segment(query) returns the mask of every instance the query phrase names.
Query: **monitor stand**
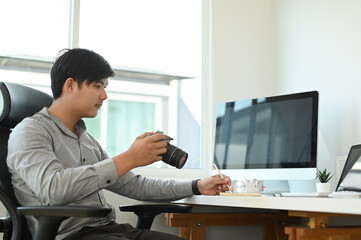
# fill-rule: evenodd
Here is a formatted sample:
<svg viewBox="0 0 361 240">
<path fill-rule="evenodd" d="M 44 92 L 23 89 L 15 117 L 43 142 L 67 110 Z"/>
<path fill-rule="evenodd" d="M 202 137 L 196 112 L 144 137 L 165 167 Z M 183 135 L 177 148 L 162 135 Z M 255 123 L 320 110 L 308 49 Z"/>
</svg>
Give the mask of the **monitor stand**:
<svg viewBox="0 0 361 240">
<path fill-rule="evenodd" d="M 261 193 L 264 194 L 279 194 L 283 192 L 288 192 L 289 190 L 288 180 L 265 180 L 262 182 L 264 182 L 263 184 L 265 187 L 263 192 Z"/>
<path fill-rule="evenodd" d="M 311 180 L 288 180 L 289 190 L 289 192 L 296 193 L 313 192 L 317 192 L 316 187 L 315 180 L 313 179 Z"/>
<path fill-rule="evenodd" d="M 286 192 L 300 193 L 307 192 L 316 192 L 316 185 L 314 180 L 263 180 L 265 188 L 263 192 L 261 193 L 266 194 L 278 194 Z"/>
</svg>

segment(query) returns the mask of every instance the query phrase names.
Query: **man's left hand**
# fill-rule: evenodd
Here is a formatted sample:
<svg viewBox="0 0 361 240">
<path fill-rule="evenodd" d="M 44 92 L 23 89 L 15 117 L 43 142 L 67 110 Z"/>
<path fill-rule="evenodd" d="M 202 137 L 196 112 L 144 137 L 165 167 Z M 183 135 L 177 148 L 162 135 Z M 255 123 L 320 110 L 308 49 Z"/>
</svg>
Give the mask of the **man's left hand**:
<svg viewBox="0 0 361 240">
<path fill-rule="evenodd" d="M 224 175 L 223 174 L 223 179 L 221 175 L 217 174 L 197 181 L 197 186 L 199 190 L 202 195 L 217 195 L 221 192 L 229 191 L 230 190 L 228 186 L 232 185 L 231 184 L 231 181 L 229 177 Z"/>
</svg>

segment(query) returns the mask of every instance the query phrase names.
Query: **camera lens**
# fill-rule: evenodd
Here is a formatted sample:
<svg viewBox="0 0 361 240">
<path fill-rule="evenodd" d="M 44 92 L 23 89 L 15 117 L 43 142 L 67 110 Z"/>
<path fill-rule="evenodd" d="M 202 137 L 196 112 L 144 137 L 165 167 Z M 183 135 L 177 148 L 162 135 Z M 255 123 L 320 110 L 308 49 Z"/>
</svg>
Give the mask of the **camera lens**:
<svg viewBox="0 0 361 240">
<path fill-rule="evenodd" d="M 167 143 L 167 152 L 161 156 L 163 156 L 163 157 L 162 161 L 166 163 L 179 169 L 183 167 L 188 157 L 188 154 L 182 150 L 171 144 Z"/>
</svg>

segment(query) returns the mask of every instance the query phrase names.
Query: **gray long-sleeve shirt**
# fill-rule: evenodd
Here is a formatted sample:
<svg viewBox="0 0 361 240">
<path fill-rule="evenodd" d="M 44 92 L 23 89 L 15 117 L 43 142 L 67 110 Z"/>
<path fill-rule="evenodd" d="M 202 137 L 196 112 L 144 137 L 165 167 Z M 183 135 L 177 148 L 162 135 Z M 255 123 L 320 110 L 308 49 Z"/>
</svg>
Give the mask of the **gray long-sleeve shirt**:
<svg viewBox="0 0 361 240">
<path fill-rule="evenodd" d="M 58 119 L 48 113 L 46 107 L 38 113 L 31 117 L 25 119 L 14 128 L 9 139 L 7 163 L 12 175 L 12 181 L 17 199 L 22 206 L 43 205 L 79 205 L 112 207 L 114 211 L 106 218 L 70 218 L 64 221 L 59 230 L 57 239 L 62 239 L 71 233 L 79 230 L 84 226 L 98 226 L 103 225 L 115 219 L 115 212 L 113 207 L 106 202 L 102 190 L 105 189 L 127 197 L 140 200 L 161 201 L 169 201 L 179 199 L 193 195 L 191 181 L 181 182 L 146 178 L 135 174 L 131 171 L 118 178 L 114 162 L 107 155 L 96 140 L 86 132 L 84 121 L 79 121 L 76 127 L 79 134 L 79 138 L 74 134 Z M 29 227 L 33 235 L 37 225 L 35 217 L 27 217 Z"/>
</svg>

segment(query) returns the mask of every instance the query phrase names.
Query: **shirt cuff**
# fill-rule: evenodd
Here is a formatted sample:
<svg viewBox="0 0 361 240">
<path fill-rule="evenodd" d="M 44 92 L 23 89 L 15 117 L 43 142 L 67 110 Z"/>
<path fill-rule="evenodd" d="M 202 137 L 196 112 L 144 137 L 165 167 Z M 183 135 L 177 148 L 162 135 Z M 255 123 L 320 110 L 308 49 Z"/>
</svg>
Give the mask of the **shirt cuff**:
<svg viewBox="0 0 361 240">
<path fill-rule="evenodd" d="M 98 178 L 98 185 L 100 189 L 105 188 L 115 183 L 117 179 L 118 178 L 113 159 L 110 158 L 99 162 L 94 165 L 97 172 Z"/>
</svg>

